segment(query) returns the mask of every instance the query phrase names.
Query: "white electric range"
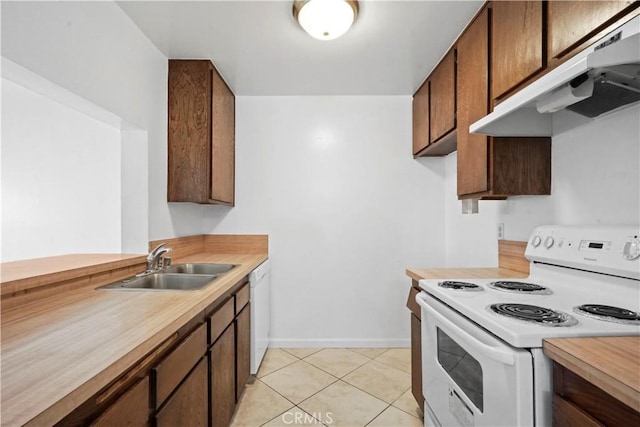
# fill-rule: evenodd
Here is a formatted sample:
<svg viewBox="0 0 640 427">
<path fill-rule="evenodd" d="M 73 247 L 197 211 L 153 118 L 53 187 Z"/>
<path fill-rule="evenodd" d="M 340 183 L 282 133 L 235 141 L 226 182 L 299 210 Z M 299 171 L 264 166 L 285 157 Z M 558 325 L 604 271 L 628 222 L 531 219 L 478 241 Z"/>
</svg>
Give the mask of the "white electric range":
<svg viewBox="0 0 640 427">
<path fill-rule="evenodd" d="M 526 256 L 531 262 L 530 275 L 527 279 L 445 280 L 420 280 L 422 291 L 416 298 L 422 310 L 423 393 L 425 397 L 425 426 L 551 426 L 552 362 L 541 352 L 544 338 L 640 335 L 640 226 L 604 226 L 584 227 L 546 226 L 535 229 L 526 248 Z"/>
</svg>

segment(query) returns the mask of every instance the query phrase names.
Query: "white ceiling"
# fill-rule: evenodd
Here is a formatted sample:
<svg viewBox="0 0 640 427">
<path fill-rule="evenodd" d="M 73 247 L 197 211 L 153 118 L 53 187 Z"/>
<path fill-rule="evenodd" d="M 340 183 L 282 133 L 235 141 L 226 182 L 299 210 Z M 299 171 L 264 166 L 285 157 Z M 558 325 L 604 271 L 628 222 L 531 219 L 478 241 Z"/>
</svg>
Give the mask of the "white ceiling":
<svg viewBox="0 0 640 427">
<path fill-rule="evenodd" d="M 401 1 L 361 0 L 358 19 L 347 34 L 333 41 L 320 41 L 308 36 L 295 21 L 291 13 L 292 1 L 123 1 L 118 4 L 162 52 L 171 58 L 211 58 L 236 95 L 408 95 L 414 92 L 481 6 L 484 1 Z"/>
</svg>

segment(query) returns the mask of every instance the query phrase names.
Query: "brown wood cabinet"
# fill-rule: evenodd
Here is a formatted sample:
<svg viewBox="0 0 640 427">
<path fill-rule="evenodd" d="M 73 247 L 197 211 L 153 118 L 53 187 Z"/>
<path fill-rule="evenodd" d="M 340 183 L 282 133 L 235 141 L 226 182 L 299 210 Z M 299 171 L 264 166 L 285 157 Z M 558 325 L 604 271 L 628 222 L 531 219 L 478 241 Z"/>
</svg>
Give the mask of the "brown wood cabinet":
<svg viewBox="0 0 640 427">
<path fill-rule="evenodd" d="M 113 404 L 102 413 L 91 425 L 95 427 L 100 427 L 125 426 L 130 427 L 147 426 L 149 418 L 149 377 L 147 376 L 134 385 L 127 391 Z"/>
<path fill-rule="evenodd" d="M 421 336 L 421 310 L 415 299 L 420 290 L 417 280 L 412 280 L 412 285 L 407 302 L 407 306 L 410 310 L 411 326 L 411 388 L 412 394 L 418 405 L 421 409 L 424 408 L 424 399 L 422 387 L 422 359 Z"/>
<path fill-rule="evenodd" d="M 491 24 L 490 10 L 485 8 L 460 37 L 457 43 L 458 61 L 457 80 L 458 99 L 457 162 L 457 193 L 460 198 L 503 198 L 514 195 L 541 195 L 550 194 L 551 186 L 551 138 L 496 138 L 469 133 L 469 125 L 489 113 L 489 39 Z"/>
<path fill-rule="evenodd" d="M 152 370 L 152 384 L 154 388 L 154 408 L 159 408 L 201 357 L 206 353 L 207 343 L 207 331 L 206 324 L 202 324 L 186 338 L 154 368 Z"/>
<path fill-rule="evenodd" d="M 212 422 L 213 426 L 228 426 L 235 410 L 236 400 L 235 347 L 235 330 L 232 322 L 211 347 L 210 354 L 210 372 L 211 394 L 210 399 Z"/>
<path fill-rule="evenodd" d="M 488 62 L 489 58 L 489 39 L 490 23 L 489 9 L 485 8 L 480 14 L 460 37 L 457 43 L 458 54 L 457 85 L 458 111 L 457 160 L 458 164 L 457 195 L 463 195 L 489 191 L 489 173 L 488 162 L 489 136 L 469 133 L 469 126 L 489 113 L 489 96 L 488 92 L 489 76 Z"/>
<path fill-rule="evenodd" d="M 415 156 L 444 156 L 456 150 L 456 51 L 452 48 L 435 68 L 423 85 L 418 89 L 413 99 L 413 116 L 414 120 L 413 127 L 413 147 Z"/>
<path fill-rule="evenodd" d="M 429 82 L 425 81 L 416 92 L 413 97 L 412 109 L 413 121 L 413 154 L 417 155 L 429 145 Z"/>
<path fill-rule="evenodd" d="M 207 359 L 203 357 L 192 371 L 181 384 L 158 413 L 155 418 L 157 427 L 191 426 L 196 427 L 204 427 L 208 425 L 208 398 Z"/>
<path fill-rule="evenodd" d="M 180 425 L 199 426 L 228 426 L 236 407 L 236 400 L 242 394 L 250 374 L 250 289 L 245 276 L 217 301 L 197 315 L 141 359 L 128 370 L 70 413 L 56 425 L 63 426 L 142 426 L 155 425 L 159 427 Z"/>
<path fill-rule="evenodd" d="M 246 304 L 237 316 L 235 322 L 236 348 L 236 401 L 240 401 L 239 400 L 250 376 L 250 355 L 251 335 L 250 324 L 251 320 L 250 313 L 250 304 Z"/>
<path fill-rule="evenodd" d="M 548 4 L 548 50 L 550 58 L 560 58 L 601 29 L 605 27 L 614 19 L 635 2 L 631 0 L 617 1 L 566 1 L 550 0 Z"/>
<path fill-rule="evenodd" d="M 222 204 L 234 206 L 235 154 L 235 97 L 213 65 L 210 60 L 169 60 L 168 89 L 168 181 L 167 201 L 172 202 L 192 202 L 204 204 Z"/>
<path fill-rule="evenodd" d="M 557 427 L 580 426 L 625 426 L 640 425 L 640 413 L 623 403 L 585 379 L 559 364 L 554 362 L 553 426 Z"/>
<path fill-rule="evenodd" d="M 434 70 L 429 79 L 430 83 L 430 98 L 429 102 L 430 120 L 430 144 L 435 143 L 442 138 L 446 136 L 456 128 L 456 52 L 453 48 L 442 60 Z"/>
<path fill-rule="evenodd" d="M 539 0 L 531 1 L 498 1 L 492 2 L 491 52 L 491 99 L 499 99 L 523 82 L 544 68 L 546 64 L 543 13 L 543 2 Z"/>
</svg>

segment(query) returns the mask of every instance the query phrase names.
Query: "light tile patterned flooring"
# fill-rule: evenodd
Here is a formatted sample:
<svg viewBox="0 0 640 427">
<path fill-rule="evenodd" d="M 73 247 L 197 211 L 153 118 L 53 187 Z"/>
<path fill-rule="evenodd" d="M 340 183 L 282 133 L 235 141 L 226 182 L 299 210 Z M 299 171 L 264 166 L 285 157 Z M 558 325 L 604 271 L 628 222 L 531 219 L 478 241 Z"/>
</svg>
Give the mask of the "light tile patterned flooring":
<svg viewBox="0 0 640 427">
<path fill-rule="evenodd" d="M 332 349 L 268 349 L 254 383 L 247 386 L 232 422 L 232 427 L 287 426 L 314 425 L 360 427 L 364 426 L 381 427 L 423 427 L 422 413 L 410 392 L 410 349 Z"/>
</svg>

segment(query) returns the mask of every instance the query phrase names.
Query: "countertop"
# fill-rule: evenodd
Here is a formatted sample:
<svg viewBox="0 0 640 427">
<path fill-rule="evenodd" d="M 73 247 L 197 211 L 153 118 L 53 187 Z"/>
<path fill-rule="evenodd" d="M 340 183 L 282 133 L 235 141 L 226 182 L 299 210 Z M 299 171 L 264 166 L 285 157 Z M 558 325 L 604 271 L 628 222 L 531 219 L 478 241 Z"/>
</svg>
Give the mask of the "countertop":
<svg viewBox="0 0 640 427">
<path fill-rule="evenodd" d="M 640 413 L 640 336 L 630 336 L 628 337 L 598 337 L 551 339 L 544 340 L 543 346 L 545 354 L 556 362 L 590 382 Z"/>
<path fill-rule="evenodd" d="M 407 268 L 406 275 L 415 280 L 428 279 L 479 279 L 502 278 L 524 278 L 529 275 L 523 272 L 504 268 L 441 268 L 419 269 Z"/>
<path fill-rule="evenodd" d="M 91 285 L 38 300 L 14 309 L 2 311 L 2 424 L 10 426 L 27 424 L 48 425 L 55 423 L 131 367 L 140 359 L 175 333 L 178 329 L 204 310 L 267 258 L 267 253 L 250 255 L 198 253 L 184 257 L 173 262 L 209 262 L 239 264 L 212 285 L 196 291 L 135 291 L 97 290 Z M 96 260 L 89 261 L 71 256 L 63 262 L 71 269 L 91 269 Z M 101 259 L 107 263 L 138 263 L 141 256 L 116 256 L 117 259 Z M 78 272 L 61 272 L 59 265 L 52 269 L 43 268 L 43 278 L 53 274 L 67 274 L 72 276 Z M 15 278 L 20 279 L 20 272 L 14 272 Z"/>
</svg>

